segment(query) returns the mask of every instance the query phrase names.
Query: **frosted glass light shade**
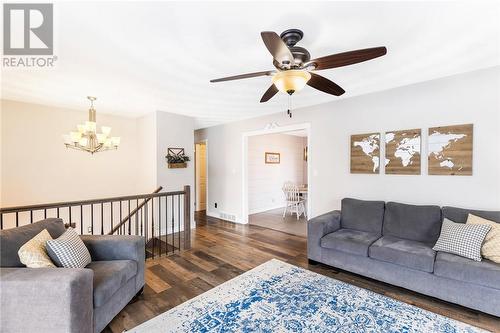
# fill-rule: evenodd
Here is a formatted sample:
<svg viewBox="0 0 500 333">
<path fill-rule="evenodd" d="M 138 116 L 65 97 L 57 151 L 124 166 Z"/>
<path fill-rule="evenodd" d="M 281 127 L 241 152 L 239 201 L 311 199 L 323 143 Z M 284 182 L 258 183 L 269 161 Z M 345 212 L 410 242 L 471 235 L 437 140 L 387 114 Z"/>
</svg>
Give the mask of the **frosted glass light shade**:
<svg viewBox="0 0 500 333">
<path fill-rule="evenodd" d="M 102 133 L 106 135 L 107 136 L 109 136 L 111 131 L 111 127 L 103 126 L 101 128 Z"/>
<path fill-rule="evenodd" d="M 71 142 L 77 142 L 81 139 L 82 135 L 82 133 L 78 132 L 70 132 L 70 136 Z"/>
<path fill-rule="evenodd" d="M 110 138 L 109 138 L 105 140 L 104 145 L 104 146 L 108 148 L 112 146 L 112 142 Z"/>
<path fill-rule="evenodd" d="M 87 146 L 88 142 L 88 139 L 84 137 L 79 140 L 79 145 L 83 146 Z"/>
<path fill-rule="evenodd" d="M 96 135 L 98 143 L 100 144 L 105 143 L 107 137 L 106 134 L 101 133 L 97 133 Z"/>
<path fill-rule="evenodd" d="M 111 138 L 112 144 L 112 145 L 116 147 L 119 146 L 121 140 L 120 137 L 113 137 Z"/>
<path fill-rule="evenodd" d="M 281 71 L 274 75 L 272 81 L 279 91 L 286 93 L 291 93 L 299 91 L 305 86 L 311 77 L 311 75 L 309 72 L 302 70 L 287 70 L 285 71 Z"/>
<path fill-rule="evenodd" d="M 87 132 L 91 132 L 95 133 L 96 131 L 96 123 L 91 121 L 86 121 L 85 123 L 85 127 Z"/>
<path fill-rule="evenodd" d="M 78 132 L 83 133 L 86 131 L 86 126 L 82 124 L 78 124 L 77 126 L 78 130 Z"/>
</svg>

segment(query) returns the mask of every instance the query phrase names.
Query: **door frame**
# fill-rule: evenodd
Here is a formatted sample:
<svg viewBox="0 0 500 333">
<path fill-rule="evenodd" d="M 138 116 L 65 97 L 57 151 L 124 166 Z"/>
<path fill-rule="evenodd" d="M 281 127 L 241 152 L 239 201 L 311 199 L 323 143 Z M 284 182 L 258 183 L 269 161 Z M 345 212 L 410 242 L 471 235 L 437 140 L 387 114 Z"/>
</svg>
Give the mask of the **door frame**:
<svg viewBox="0 0 500 333">
<path fill-rule="evenodd" d="M 206 210 L 207 212 L 209 206 L 208 193 L 209 193 L 208 188 L 209 184 L 208 165 L 208 139 L 203 139 L 205 140 L 200 140 L 195 142 L 194 147 L 195 145 L 194 161 L 195 159 L 194 176 L 194 190 L 195 206 L 194 208 L 196 213 L 198 210 L 198 200 L 197 193 L 198 195 L 197 182 L 197 173 L 196 175 L 198 162 L 196 158 L 196 145 L 199 144 L 204 144 L 205 146 L 205 172 L 206 178 L 205 189 L 206 195 L 205 199 L 206 203 Z"/>
<path fill-rule="evenodd" d="M 241 222 L 247 224 L 249 220 L 248 197 L 248 137 L 269 134 L 274 134 L 299 130 L 306 130 L 307 134 L 307 140 L 308 154 L 307 161 L 308 165 L 307 170 L 308 192 L 307 207 L 307 216 L 313 216 L 311 201 L 313 191 L 312 190 L 312 178 L 311 178 L 313 167 L 313 151 L 310 144 L 311 140 L 311 123 L 300 123 L 296 124 L 283 126 L 278 126 L 273 128 L 250 131 L 242 133 L 242 217 Z"/>
</svg>

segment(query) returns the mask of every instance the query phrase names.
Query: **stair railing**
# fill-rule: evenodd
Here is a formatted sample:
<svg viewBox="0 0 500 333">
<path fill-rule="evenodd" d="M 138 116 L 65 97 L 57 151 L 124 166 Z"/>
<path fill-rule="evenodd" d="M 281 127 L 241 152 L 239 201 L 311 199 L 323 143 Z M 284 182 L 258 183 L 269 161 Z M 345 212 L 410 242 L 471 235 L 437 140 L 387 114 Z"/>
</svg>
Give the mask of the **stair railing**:
<svg viewBox="0 0 500 333">
<path fill-rule="evenodd" d="M 39 220 L 53 217 L 62 219 L 65 224 L 74 228 L 79 234 L 138 235 L 145 238 L 147 257 L 166 255 L 191 247 L 190 229 L 191 225 L 191 217 L 190 186 L 186 185 L 181 191 L 161 192 L 161 186 L 151 194 L 146 194 L 98 199 L 42 204 L 35 205 L 0 208 L 0 229 L 7 229 L 33 223 Z"/>
</svg>

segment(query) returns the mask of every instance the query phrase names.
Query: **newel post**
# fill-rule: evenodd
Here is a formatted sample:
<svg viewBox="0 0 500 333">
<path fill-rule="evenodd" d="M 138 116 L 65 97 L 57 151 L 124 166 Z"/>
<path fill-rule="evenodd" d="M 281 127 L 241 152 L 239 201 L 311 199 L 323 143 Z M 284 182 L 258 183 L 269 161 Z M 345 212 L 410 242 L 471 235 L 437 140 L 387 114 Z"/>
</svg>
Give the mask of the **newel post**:
<svg viewBox="0 0 500 333">
<path fill-rule="evenodd" d="M 184 249 L 187 250 L 191 248 L 191 223 L 190 212 L 191 208 L 190 197 L 190 187 L 191 186 L 188 185 L 184 186 Z"/>
</svg>

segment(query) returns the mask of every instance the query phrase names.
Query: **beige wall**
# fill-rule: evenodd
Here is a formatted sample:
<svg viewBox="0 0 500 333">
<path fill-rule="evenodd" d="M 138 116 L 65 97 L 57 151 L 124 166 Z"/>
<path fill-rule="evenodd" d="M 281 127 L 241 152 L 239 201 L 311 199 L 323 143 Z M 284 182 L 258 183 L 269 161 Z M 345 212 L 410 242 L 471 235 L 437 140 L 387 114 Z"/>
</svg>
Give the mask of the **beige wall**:
<svg viewBox="0 0 500 333">
<path fill-rule="evenodd" d="M 103 152 L 94 155 L 66 148 L 63 143 L 62 135 L 76 129 L 76 125 L 85 121 L 88 115 L 84 108 L 80 111 L 68 110 L 48 106 L 1 100 L 1 134 L 2 146 L 1 163 L 2 167 L 1 182 L 1 207 L 85 199 L 120 195 L 135 194 L 139 189 L 143 190 L 138 174 L 137 153 L 138 149 L 137 144 L 138 139 L 137 120 L 130 118 L 104 115 L 97 113 L 97 124 L 112 126 L 112 134 L 122 138 L 119 150 Z"/>
<path fill-rule="evenodd" d="M 208 139 L 209 146 L 217 146 L 216 150 L 209 150 L 208 165 L 209 192 L 208 213 L 217 216 L 223 211 L 237 216 L 238 221 L 244 221 L 242 201 L 242 133 L 264 129 L 268 123 L 276 122 L 281 126 L 306 123 L 310 124 L 309 168 L 310 216 L 315 216 L 340 207 L 342 197 L 353 197 L 365 199 L 393 200 L 407 203 L 450 205 L 483 209 L 500 209 L 500 154 L 498 146 L 500 139 L 500 66 L 487 69 L 416 84 L 371 94 L 336 101 L 326 104 L 294 110 L 291 120 L 282 112 L 267 116 L 222 125 L 196 131 L 195 140 Z M 426 135 L 423 142 L 422 176 L 385 175 L 383 171 L 378 175 L 358 175 L 349 173 L 349 139 L 352 134 L 382 132 L 401 129 L 422 128 L 424 134 L 430 126 L 474 123 L 474 176 L 427 176 Z M 218 202 L 218 208 L 214 209 L 214 202 Z"/>
<path fill-rule="evenodd" d="M 248 138 L 248 208 L 250 214 L 256 213 L 276 208 L 283 207 L 285 203 L 282 188 L 284 182 L 289 181 L 299 184 L 303 183 L 303 174 L 304 170 L 303 157 L 303 137 L 283 134 L 268 134 L 264 135 L 252 136 Z M 266 152 L 275 152 L 280 153 L 280 164 L 266 164 L 264 158 Z"/>
</svg>

